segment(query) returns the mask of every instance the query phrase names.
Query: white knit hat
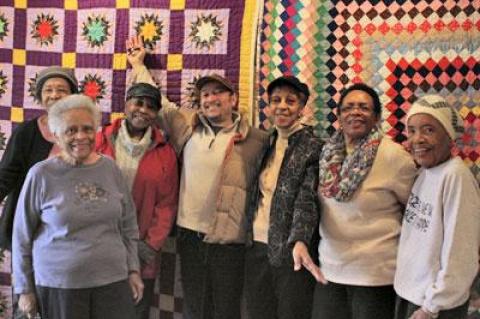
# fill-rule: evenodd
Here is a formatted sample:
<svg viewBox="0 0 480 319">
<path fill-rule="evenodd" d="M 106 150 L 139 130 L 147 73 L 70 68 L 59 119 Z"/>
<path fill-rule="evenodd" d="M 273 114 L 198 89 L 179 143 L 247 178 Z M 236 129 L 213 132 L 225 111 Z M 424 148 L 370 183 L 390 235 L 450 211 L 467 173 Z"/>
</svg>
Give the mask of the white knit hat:
<svg viewBox="0 0 480 319">
<path fill-rule="evenodd" d="M 411 107 L 407 115 L 407 123 L 411 116 L 421 113 L 430 115 L 440 122 L 445 129 L 452 140 L 456 140 L 464 133 L 463 120 L 457 110 L 448 104 L 444 98 L 438 95 L 426 95 L 414 102 Z"/>
</svg>

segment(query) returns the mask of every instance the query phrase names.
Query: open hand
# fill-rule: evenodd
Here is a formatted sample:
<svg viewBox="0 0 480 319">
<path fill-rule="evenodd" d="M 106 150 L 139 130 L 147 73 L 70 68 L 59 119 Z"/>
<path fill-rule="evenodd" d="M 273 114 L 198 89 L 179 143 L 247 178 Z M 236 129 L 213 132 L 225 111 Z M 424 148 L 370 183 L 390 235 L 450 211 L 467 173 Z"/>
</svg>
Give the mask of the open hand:
<svg viewBox="0 0 480 319">
<path fill-rule="evenodd" d="M 325 278 L 321 270 L 313 261 L 309 253 L 306 245 L 303 242 L 299 241 L 295 243 L 292 253 L 293 258 L 294 262 L 294 270 L 296 271 L 300 270 L 302 266 L 312 274 L 315 279 L 319 282 L 323 284 L 327 284 L 329 282 Z"/>
<path fill-rule="evenodd" d="M 129 39 L 126 40 L 127 59 L 133 68 L 144 65 L 144 60 L 146 53 L 142 37 L 140 36 L 134 36 Z"/>
</svg>

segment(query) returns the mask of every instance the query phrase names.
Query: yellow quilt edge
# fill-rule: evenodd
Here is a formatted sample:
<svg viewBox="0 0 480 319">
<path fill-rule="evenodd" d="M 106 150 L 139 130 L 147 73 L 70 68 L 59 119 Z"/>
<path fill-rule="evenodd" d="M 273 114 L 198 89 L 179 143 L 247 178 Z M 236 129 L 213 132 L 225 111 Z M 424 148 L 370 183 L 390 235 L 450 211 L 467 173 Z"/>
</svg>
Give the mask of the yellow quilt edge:
<svg viewBox="0 0 480 319">
<path fill-rule="evenodd" d="M 257 29 L 256 25 L 258 21 L 259 9 L 259 1 L 253 0 L 246 0 L 245 3 L 244 14 L 242 24 L 241 44 L 240 51 L 239 86 L 239 109 L 242 114 L 249 117 L 248 118 L 251 125 L 253 123 L 254 109 L 254 98 L 253 100 L 255 80 L 254 73 L 255 63 L 254 59 L 256 42 L 256 35 Z"/>
</svg>

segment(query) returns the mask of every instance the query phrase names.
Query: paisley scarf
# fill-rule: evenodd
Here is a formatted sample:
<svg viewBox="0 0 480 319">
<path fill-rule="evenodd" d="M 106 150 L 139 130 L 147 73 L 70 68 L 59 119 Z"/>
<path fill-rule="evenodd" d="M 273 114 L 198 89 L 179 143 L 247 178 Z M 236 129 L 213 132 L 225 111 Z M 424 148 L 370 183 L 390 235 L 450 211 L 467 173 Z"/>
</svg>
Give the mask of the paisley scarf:
<svg viewBox="0 0 480 319">
<path fill-rule="evenodd" d="M 342 130 L 336 132 L 323 148 L 319 163 L 319 183 L 318 192 L 325 197 L 334 198 L 339 201 L 344 202 L 350 200 L 353 195 L 365 178 L 370 170 L 376 155 L 381 140 L 384 135 L 375 127 L 371 132 L 358 143 L 352 153 L 347 155 L 345 141 Z"/>
</svg>

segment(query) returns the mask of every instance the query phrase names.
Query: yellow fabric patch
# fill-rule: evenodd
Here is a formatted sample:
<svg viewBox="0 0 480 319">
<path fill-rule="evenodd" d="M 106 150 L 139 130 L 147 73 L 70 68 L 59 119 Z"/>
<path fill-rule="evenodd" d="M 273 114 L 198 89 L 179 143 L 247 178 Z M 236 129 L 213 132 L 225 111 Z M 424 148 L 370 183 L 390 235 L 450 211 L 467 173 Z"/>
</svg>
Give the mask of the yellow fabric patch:
<svg viewBox="0 0 480 319">
<path fill-rule="evenodd" d="M 115 53 L 113 57 L 113 69 L 116 70 L 125 70 L 127 66 L 127 57 L 125 53 Z"/>
<path fill-rule="evenodd" d="M 64 8 L 67 10 L 77 10 L 78 8 L 78 1 L 76 0 L 65 0 L 64 4 Z"/>
<path fill-rule="evenodd" d="M 181 70 L 183 67 L 183 55 L 181 54 L 168 54 L 167 59 L 167 70 L 172 71 Z"/>
<path fill-rule="evenodd" d="M 15 65 L 25 65 L 26 63 L 26 50 L 22 49 L 13 49 L 13 55 L 12 59 L 13 59 L 12 63 Z"/>
<path fill-rule="evenodd" d="M 116 8 L 119 9 L 126 9 L 130 8 L 130 0 L 116 0 Z"/>
<path fill-rule="evenodd" d="M 13 123 L 14 122 L 20 123 L 24 121 L 24 115 L 23 108 L 19 107 L 12 107 L 11 110 L 11 114 L 10 119 Z"/>
<path fill-rule="evenodd" d="M 14 7 L 20 9 L 26 9 L 27 7 L 27 0 L 15 0 L 14 3 Z"/>
<path fill-rule="evenodd" d="M 74 53 L 62 53 L 62 66 L 66 68 L 72 68 L 72 69 L 76 68 L 76 54 Z"/>
<path fill-rule="evenodd" d="M 118 119 L 120 118 L 124 118 L 125 117 L 124 113 L 112 112 L 110 115 L 110 121 L 113 122 Z"/>
<path fill-rule="evenodd" d="M 170 3 L 170 10 L 184 10 L 185 8 L 185 0 L 171 0 Z"/>
</svg>

